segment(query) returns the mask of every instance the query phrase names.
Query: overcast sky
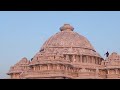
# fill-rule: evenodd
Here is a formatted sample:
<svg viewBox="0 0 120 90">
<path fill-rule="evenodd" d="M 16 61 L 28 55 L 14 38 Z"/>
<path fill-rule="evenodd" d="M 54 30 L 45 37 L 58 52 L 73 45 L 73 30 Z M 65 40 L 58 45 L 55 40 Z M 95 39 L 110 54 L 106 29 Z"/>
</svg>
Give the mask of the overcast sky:
<svg viewBox="0 0 120 90">
<path fill-rule="evenodd" d="M 104 58 L 104 55 L 108 50 L 110 53 L 115 52 L 120 53 L 120 13 L 119 11 L 1 11 L 0 14 L 0 78 L 7 78 L 9 77 L 5 74 L 9 71 L 10 66 L 11 66 L 17 63 L 21 58 L 26 57 L 30 59 L 37 53 L 42 45 L 50 36 L 55 34 L 55 33 L 59 32 L 59 28 L 64 25 L 62 24 L 68 23 L 72 25 L 75 29 L 73 30 L 86 37 L 91 43 L 97 52 Z"/>
</svg>

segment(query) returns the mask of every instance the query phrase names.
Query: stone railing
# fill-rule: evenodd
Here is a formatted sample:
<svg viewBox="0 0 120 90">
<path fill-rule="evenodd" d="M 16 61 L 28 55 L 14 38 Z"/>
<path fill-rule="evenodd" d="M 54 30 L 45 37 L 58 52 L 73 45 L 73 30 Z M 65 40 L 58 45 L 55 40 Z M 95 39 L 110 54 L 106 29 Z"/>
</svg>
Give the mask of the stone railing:
<svg viewBox="0 0 120 90">
<path fill-rule="evenodd" d="M 46 71 L 40 71 L 28 72 L 25 77 L 28 78 L 32 78 L 39 77 L 37 78 L 44 77 L 69 77 L 70 78 L 77 77 L 78 74 L 74 72 L 67 71 L 67 72 L 63 70 L 56 70 L 58 71 L 53 70 L 50 70 Z"/>
<path fill-rule="evenodd" d="M 110 69 L 115 68 L 120 68 L 120 66 L 116 65 L 110 65 L 112 66 L 107 66 L 104 68 L 112 68 Z"/>
<path fill-rule="evenodd" d="M 91 78 L 91 79 L 96 77 L 96 73 L 94 72 L 74 72 L 62 70 L 44 70 L 42 71 L 38 71 L 30 72 L 26 73 L 25 77 L 28 78 L 43 78 L 47 77 L 45 78 L 54 77 L 62 77 L 75 78 L 85 78 L 86 77 Z"/>
</svg>

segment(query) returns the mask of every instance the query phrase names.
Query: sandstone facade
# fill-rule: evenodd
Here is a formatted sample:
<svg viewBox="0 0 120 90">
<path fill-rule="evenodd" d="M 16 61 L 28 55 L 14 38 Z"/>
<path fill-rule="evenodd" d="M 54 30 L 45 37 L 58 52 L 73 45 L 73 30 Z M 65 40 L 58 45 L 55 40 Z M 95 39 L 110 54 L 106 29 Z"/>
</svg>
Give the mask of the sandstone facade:
<svg viewBox="0 0 120 90">
<path fill-rule="evenodd" d="M 74 28 L 68 24 L 63 24 L 65 25 L 60 28 L 60 32 L 59 32 L 52 36 L 45 42 L 41 48 L 32 59 L 33 60 L 28 60 L 25 57 L 21 59 L 18 63 L 11 67 L 8 73 L 7 74 L 11 76 L 11 79 L 112 79 L 112 78 L 116 79 L 120 78 L 120 55 L 114 52 L 106 58 L 106 60 L 103 59 L 98 52 L 96 52 L 94 48 L 88 40 L 83 36 L 75 32 L 74 33 Z"/>
</svg>

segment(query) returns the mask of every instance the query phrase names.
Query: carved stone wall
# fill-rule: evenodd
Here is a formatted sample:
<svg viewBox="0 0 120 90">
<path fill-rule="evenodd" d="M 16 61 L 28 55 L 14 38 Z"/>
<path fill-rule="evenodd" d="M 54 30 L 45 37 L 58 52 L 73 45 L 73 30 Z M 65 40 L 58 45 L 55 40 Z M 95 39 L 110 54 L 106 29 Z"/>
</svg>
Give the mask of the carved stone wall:
<svg viewBox="0 0 120 90">
<path fill-rule="evenodd" d="M 105 60 L 96 52 L 94 48 L 88 40 L 83 36 L 75 32 L 74 33 L 74 29 L 71 25 L 67 24 L 64 24 L 64 26 L 60 27 L 60 32 L 57 33 L 49 38 L 43 45 L 39 51 L 35 55 L 31 60 L 27 60 L 27 58 L 22 58 L 18 63 L 11 67 L 9 72 L 7 74 L 11 76 L 12 79 L 99 79 L 120 78 L 120 55 L 114 52 Z"/>
</svg>

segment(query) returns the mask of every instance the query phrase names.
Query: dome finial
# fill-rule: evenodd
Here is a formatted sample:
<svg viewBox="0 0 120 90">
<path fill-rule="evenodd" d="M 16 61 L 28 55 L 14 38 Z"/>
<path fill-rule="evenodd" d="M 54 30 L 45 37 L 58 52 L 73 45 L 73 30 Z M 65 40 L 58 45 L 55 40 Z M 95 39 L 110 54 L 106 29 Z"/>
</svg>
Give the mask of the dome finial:
<svg viewBox="0 0 120 90">
<path fill-rule="evenodd" d="M 75 29 L 69 24 L 64 24 L 64 26 L 60 27 L 60 30 L 63 31 L 73 31 Z"/>
</svg>

